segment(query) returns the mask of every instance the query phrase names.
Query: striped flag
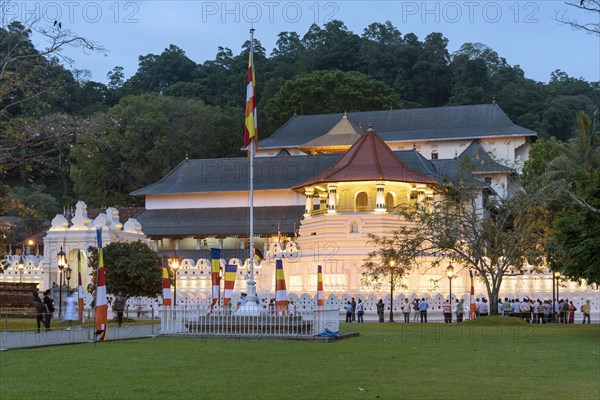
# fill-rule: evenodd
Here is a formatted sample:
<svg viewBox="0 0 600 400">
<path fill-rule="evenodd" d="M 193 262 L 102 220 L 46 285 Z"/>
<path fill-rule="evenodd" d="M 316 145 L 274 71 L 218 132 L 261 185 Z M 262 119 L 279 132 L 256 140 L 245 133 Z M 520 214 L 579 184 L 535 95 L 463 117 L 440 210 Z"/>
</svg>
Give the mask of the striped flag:
<svg viewBox="0 0 600 400">
<path fill-rule="evenodd" d="M 106 341 L 107 323 L 107 300 L 106 293 L 105 272 L 102 249 L 102 228 L 98 228 L 96 232 L 97 233 L 98 255 L 98 261 L 97 284 L 96 291 L 95 314 L 96 315 L 95 332 L 96 340 L 101 341 Z"/>
<path fill-rule="evenodd" d="M 257 131 L 256 95 L 255 76 L 253 58 L 253 35 L 254 29 L 251 29 L 251 40 L 248 65 L 247 84 L 246 109 L 245 116 L 244 139 L 244 145 L 248 147 L 253 140 L 256 146 Z"/>
<path fill-rule="evenodd" d="M 167 266 L 167 260 L 163 259 L 162 267 L 163 271 L 162 285 L 163 291 L 163 306 L 171 306 L 172 302 L 171 293 L 171 285 L 169 277 L 169 274 Z"/>
<path fill-rule="evenodd" d="M 236 276 L 237 270 L 237 265 L 229 264 L 225 266 L 225 276 L 224 293 L 223 306 L 227 306 L 230 301 L 232 297 Z"/>
<path fill-rule="evenodd" d="M 286 287 L 283 269 L 283 264 L 281 259 L 276 259 L 276 298 L 275 296 L 276 303 L 276 307 L 277 315 L 286 315 L 288 310 L 288 303 L 286 291 Z"/>
<path fill-rule="evenodd" d="M 470 305 L 470 320 L 475 319 L 477 307 L 475 302 L 474 287 L 474 278 L 472 270 L 469 270 L 471 284 Z"/>
<path fill-rule="evenodd" d="M 317 292 L 317 307 L 323 307 L 325 304 L 323 289 L 322 272 L 322 266 L 318 264 L 318 271 Z"/>
<path fill-rule="evenodd" d="M 84 300 L 84 294 L 82 282 L 81 271 L 81 251 L 78 250 L 77 255 L 78 280 L 78 320 L 80 324 L 83 322 Z"/>
<path fill-rule="evenodd" d="M 211 267 L 212 285 L 212 298 L 211 309 L 218 303 L 220 294 L 220 249 L 216 249 L 212 248 L 211 251 L 211 261 L 212 269 Z"/>
</svg>

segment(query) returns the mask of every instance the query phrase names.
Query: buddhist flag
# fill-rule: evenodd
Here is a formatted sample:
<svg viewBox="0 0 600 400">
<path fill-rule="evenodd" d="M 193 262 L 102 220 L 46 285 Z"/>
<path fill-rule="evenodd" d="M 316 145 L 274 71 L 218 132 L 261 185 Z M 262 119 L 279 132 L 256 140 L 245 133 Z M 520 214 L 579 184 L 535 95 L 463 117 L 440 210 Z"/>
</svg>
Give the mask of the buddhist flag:
<svg viewBox="0 0 600 400">
<path fill-rule="evenodd" d="M 107 323 L 107 301 L 105 281 L 105 272 L 102 249 L 102 228 L 98 228 L 96 232 L 97 233 L 98 255 L 97 288 L 96 289 L 95 314 L 96 318 L 95 329 L 95 336 L 97 341 L 106 341 Z"/>
<path fill-rule="evenodd" d="M 317 307 L 323 307 L 325 304 L 323 289 L 322 272 L 322 266 L 318 264 L 318 271 L 317 292 Z"/>
<path fill-rule="evenodd" d="M 211 249 L 211 261 L 212 269 L 211 267 L 212 285 L 212 298 L 211 309 L 217 304 L 219 299 L 220 293 L 220 249 Z"/>
<path fill-rule="evenodd" d="M 477 306 L 476 305 L 474 291 L 474 278 L 472 270 L 469 270 L 471 284 L 470 305 L 470 320 L 475 319 L 476 315 Z"/>
<path fill-rule="evenodd" d="M 77 256 L 78 278 L 78 320 L 80 324 L 83 322 L 84 300 L 84 294 L 82 282 L 81 271 L 81 253 L 78 249 Z"/>
<path fill-rule="evenodd" d="M 236 276 L 237 270 L 237 265 L 229 264 L 225 266 L 225 276 L 224 293 L 223 306 L 227 306 L 230 301 L 232 297 Z"/>
<path fill-rule="evenodd" d="M 276 307 L 277 315 L 286 315 L 288 310 L 288 303 L 286 291 L 286 287 L 283 269 L 283 264 L 281 259 L 277 259 L 276 262 Z"/>
<path fill-rule="evenodd" d="M 256 93 L 255 82 L 255 78 L 253 58 L 253 35 L 254 29 L 251 29 L 251 37 L 247 79 L 247 87 L 245 120 L 244 135 L 244 145 L 248 147 L 253 140 L 256 145 L 257 133 Z"/>
<path fill-rule="evenodd" d="M 167 266 L 167 260 L 163 259 L 162 269 L 163 271 L 162 283 L 163 293 L 163 306 L 171 306 L 172 302 L 171 293 L 171 285 L 169 277 L 169 274 Z"/>
</svg>

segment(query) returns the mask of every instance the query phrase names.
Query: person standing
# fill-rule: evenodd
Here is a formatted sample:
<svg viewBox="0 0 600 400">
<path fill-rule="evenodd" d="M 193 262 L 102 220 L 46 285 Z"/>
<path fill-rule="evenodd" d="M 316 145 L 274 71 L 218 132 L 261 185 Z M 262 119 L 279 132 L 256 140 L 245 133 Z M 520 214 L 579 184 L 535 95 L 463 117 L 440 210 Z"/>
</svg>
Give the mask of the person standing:
<svg viewBox="0 0 600 400">
<path fill-rule="evenodd" d="M 346 317 L 345 322 L 347 323 L 351 323 L 352 321 L 352 306 L 350 301 L 348 301 L 345 307 L 346 313 Z"/>
<path fill-rule="evenodd" d="M 352 321 L 355 321 L 356 319 L 356 310 L 357 304 L 354 297 L 352 297 L 351 305 L 352 307 Z"/>
<path fill-rule="evenodd" d="M 516 298 L 512 304 L 512 316 L 518 318 L 520 318 L 520 303 L 518 298 Z"/>
<path fill-rule="evenodd" d="M 113 299 L 110 297 L 107 302 L 107 320 L 109 321 L 114 319 Z"/>
<path fill-rule="evenodd" d="M 443 304 L 443 310 L 444 322 L 447 323 L 451 323 L 452 317 L 452 308 L 450 303 L 449 300 L 445 300 L 447 301 Z"/>
<path fill-rule="evenodd" d="M 414 315 L 413 322 L 418 322 L 420 314 L 420 309 L 419 304 L 420 302 L 418 298 L 415 298 L 412 303 L 413 305 Z"/>
<path fill-rule="evenodd" d="M 50 323 L 54 310 L 54 306 L 52 298 L 50 297 L 51 293 L 51 289 L 47 289 L 44 293 L 43 304 L 44 302 L 44 321 L 45 329 L 46 331 L 50 331 Z"/>
<path fill-rule="evenodd" d="M 401 307 L 404 317 L 404 322 L 406 323 L 410 322 L 410 317 L 411 307 L 412 309 L 410 302 L 409 304 L 408 298 L 405 298 L 404 302 Z"/>
<path fill-rule="evenodd" d="M 429 305 L 425 298 L 422 298 L 420 304 L 419 302 L 420 320 L 422 324 L 424 322 L 427 323 L 427 311 L 429 307 Z"/>
<path fill-rule="evenodd" d="M 489 314 L 489 305 L 486 299 L 487 298 L 482 298 L 479 309 L 479 316 L 481 317 L 488 316 Z"/>
<path fill-rule="evenodd" d="M 78 320 L 77 305 L 77 292 L 73 292 L 70 296 L 67 297 L 66 302 L 66 310 L 64 319 L 67 321 L 70 321 L 70 326 L 66 329 L 71 331 L 72 327 L 73 321 Z"/>
<path fill-rule="evenodd" d="M 569 301 L 569 312 L 568 323 L 570 324 L 574 324 L 575 312 L 577 309 L 574 305 L 572 301 Z"/>
<path fill-rule="evenodd" d="M 356 306 L 356 310 L 358 317 L 358 323 L 364 323 L 364 303 L 363 305 L 361 298 L 360 300 L 359 298 L 358 303 Z"/>
<path fill-rule="evenodd" d="M 384 322 L 384 309 L 385 307 L 383 302 L 382 299 L 379 299 L 379 301 L 376 306 L 377 308 L 377 312 L 380 324 Z"/>
<path fill-rule="evenodd" d="M 41 324 L 43 323 L 44 319 L 45 306 L 44 303 L 40 297 L 37 289 L 33 291 L 34 304 L 36 311 L 36 315 L 37 333 L 40 333 Z"/>
<path fill-rule="evenodd" d="M 538 303 L 536 307 L 537 315 L 537 323 L 540 324 L 544 324 L 546 323 L 545 318 L 545 306 L 540 299 L 539 301 L 538 299 Z"/>
<path fill-rule="evenodd" d="M 456 308 L 456 315 L 457 323 L 458 323 L 462 322 L 463 318 L 464 310 L 464 300 L 462 299 L 457 303 Z"/>
<path fill-rule="evenodd" d="M 121 327 L 122 325 L 123 317 L 123 313 L 125 309 L 126 301 L 126 299 L 121 291 L 120 290 L 114 300 L 114 309 L 117 313 L 118 322 L 118 326 Z"/>
<path fill-rule="evenodd" d="M 585 304 L 582 306 L 583 320 L 582 324 L 585 324 L 586 318 L 588 322 L 589 325 L 591 320 L 590 315 L 591 309 L 590 300 L 586 300 Z"/>
<path fill-rule="evenodd" d="M 508 297 L 505 297 L 504 301 L 502 305 L 503 316 L 510 317 L 512 309 L 511 304 L 509 301 Z"/>
<path fill-rule="evenodd" d="M 295 305 L 293 301 L 290 301 L 288 304 L 288 315 L 290 316 L 294 316 L 296 310 Z M 228 304 L 231 303 L 230 301 Z"/>
<path fill-rule="evenodd" d="M 156 298 L 153 304 L 153 318 L 155 319 L 159 319 L 160 317 L 160 308 L 158 300 Z"/>
</svg>

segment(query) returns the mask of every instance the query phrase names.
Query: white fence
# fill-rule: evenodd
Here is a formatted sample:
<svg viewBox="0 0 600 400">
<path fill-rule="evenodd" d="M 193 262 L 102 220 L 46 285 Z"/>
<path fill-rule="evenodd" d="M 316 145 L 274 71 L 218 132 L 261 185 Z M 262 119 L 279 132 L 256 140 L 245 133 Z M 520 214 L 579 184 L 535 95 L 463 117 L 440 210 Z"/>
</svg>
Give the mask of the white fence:
<svg viewBox="0 0 600 400">
<path fill-rule="evenodd" d="M 320 335 L 327 331 L 334 332 L 339 332 L 339 310 L 335 308 L 322 308 L 317 310 L 298 312 L 293 315 L 285 316 L 270 315 L 266 313 L 257 316 L 249 315 L 241 315 L 213 312 L 206 308 L 178 307 L 163 307 L 161 311 L 161 334 L 178 335 L 208 336 L 249 337 L 270 337 L 293 338 L 312 337 Z"/>
</svg>

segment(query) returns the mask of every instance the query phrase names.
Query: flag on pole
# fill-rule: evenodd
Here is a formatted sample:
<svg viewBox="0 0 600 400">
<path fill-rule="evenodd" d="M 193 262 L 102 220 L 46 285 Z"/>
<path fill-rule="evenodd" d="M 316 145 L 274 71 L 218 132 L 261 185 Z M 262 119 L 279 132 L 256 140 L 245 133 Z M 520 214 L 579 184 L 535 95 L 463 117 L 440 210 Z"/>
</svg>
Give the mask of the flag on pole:
<svg viewBox="0 0 600 400">
<path fill-rule="evenodd" d="M 225 266 L 225 277 L 223 306 L 227 306 L 230 301 L 232 297 L 236 276 L 237 270 L 237 265 L 229 264 Z"/>
<path fill-rule="evenodd" d="M 323 307 L 325 304 L 323 289 L 322 272 L 322 266 L 318 264 L 318 271 L 317 292 L 317 307 Z"/>
<path fill-rule="evenodd" d="M 471 284 L 470 301 L 470 320 L 475 319 L 477 307 L 475 302 L 474 287 L 474 278 L 472 270 L 469 270 Z"/>
<path fill-rule="evenodd" d="M 220 293 L 220 249 L 216 249 L 212 248 L 211 251 L 211 261 L 212 269 L 211 267 L 212 285 L 212 296 L 211 309 L 217 304 L 219 299 Z"/>
<path fill-rule="evenodd" d="M 84 294 L 82 282 L 81 271 L 81 251 L 78 250 L 77 255 L 78 278 L 78 320 L 80 324 L 83 322 L 84 300 Z"/>
<path fill-rule="evenodd" d="M 286 315 L 288 310 L 288 303 L 286 291 L 286 287 L 283 269 L 283 264 L 281 259 L 277 259 L 276 262 L 276 311 L 277 315 Z"/>
<path fill-rule="evenodd" d="M 253 61 L 253 35 L 251 37 L 248 66 L 247 83 L 246 108 L 245 116 L 244 139 L 244 145 L 248 147 L 252 141 L 254 146 L 256 145 L 257 133 L 257 124 L 256 101 L 255 75 Z M 253 32 L 254 28 L 250 31 Z"/>
<path fill-rule="evenodd" d="M 162 279 L 163 297 L 163 306 L 171 306 L 172 302 L 171 291 L 171 285 L 169 277 L 169 274 L 167 266 L 167 260 L 163 259 L 162 265 L 163 275 Z"/>
<path fill-rule="evenodd" d="M 107 323 L 107 304 L 105 278 L 105 272 L 102 249 L 102 228 L 98 228 L 96 232 L 97 233 L 98 255 L 98 261 L 97 282 L 96 291 L 95 312 L 96 318 L 95 329 L 95 336 L 97 341 L 106 341 Z"/>
</svg>

